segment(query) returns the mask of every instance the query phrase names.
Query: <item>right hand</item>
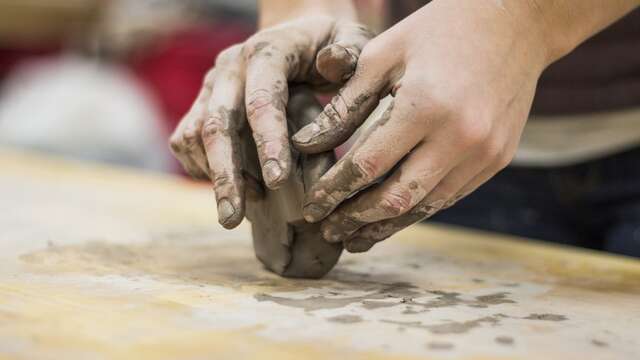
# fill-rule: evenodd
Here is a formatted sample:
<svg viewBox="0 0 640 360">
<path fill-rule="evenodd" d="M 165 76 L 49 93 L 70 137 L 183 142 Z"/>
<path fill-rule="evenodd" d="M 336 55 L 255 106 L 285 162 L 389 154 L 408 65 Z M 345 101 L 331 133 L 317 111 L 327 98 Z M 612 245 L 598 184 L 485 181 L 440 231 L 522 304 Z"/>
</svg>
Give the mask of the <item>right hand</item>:
<svg viewBox="0 0 640 360">
<path fill-rule="evenodd" d="M 316 89 L 330 90 L 343 84 L 353 73 L 360 53 L 365 44 L 373 35 L 362 25 L 321 15 L 300 18 L 259 31 L 242 44 L 234 45 L 219 54 L 215 66 L 205 77 L 203 86 L 191 109 L 183 118 L 170 138 L 171 150 L 190 175 L 197 178 L 209 178 L 213 182 L 218 210 L 218 221 L 226 228 L 234 228 L 243 220 L 245 209 L 244 181 L 239 140 L 239 131 L 245 123 L 245 113 L 256 144 L 264 182 L 270 189 L 277 189 L 288 177 L 292 168 L 285 110 L 288 99 L 288 83 L 304 83 Z"/>
</svg>

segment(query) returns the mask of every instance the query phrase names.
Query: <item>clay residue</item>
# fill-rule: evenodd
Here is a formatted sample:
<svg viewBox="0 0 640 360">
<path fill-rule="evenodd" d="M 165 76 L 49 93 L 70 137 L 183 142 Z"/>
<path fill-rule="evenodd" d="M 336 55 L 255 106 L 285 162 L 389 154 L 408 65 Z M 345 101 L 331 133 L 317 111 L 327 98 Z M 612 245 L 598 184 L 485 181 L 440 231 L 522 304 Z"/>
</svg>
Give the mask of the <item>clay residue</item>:
<svg viewBox="0 0 640 360">
<path fill-rule="evenodd" d="M 428 311 L 426 310 L 418 311 L 413 308 L 414 307 L 408 306 L 402 312 L 402 314 L 408 315 L 412 315 L 422 313 Z"/>
<path fill-rule="evenodd" d="M 494 339 L 497 344 L 504 345 L 512 345 L 514 344 L 514 340 L 512 337 L 508 336 L 499 336 Z"/>
<path fill-rule="evenodd" d="M 541 314 L 535 313 L 533 313 L 522 319 L 532 320 L 553 321 L 563 321 L 567 320 L 567 317 L 563 315 L 545 313 Z"/>
<path fill-rule="evenodd" d="M 396 306 L 400 299 L 412 296 L 417 296 L 421 294 L 416 287 L 407 283 L 400 282 L 386 285 L 385 285 L 373 292 L 358 296 L 344 297 L 333 297 L 322 295 L 313 296 L 300 299 L 280 296 L 275 296 L 263 293 L 259 293 L 253 296 L 258 301 L 270 301 L 284 306 L 304 309 L 309 312 L 324 309 L 332 309 L 345 307 L 351 304 L 359 303 L 368 309 L 374 309 L 386 307 Z"/>
<path fill-rule="evenodd" d="M 609 346 L 608 343 L 605 342 L 597 339 L 592 339 L 591 342 L 592 345 L 599 347 L 607 347 Z"/>
<path fill-rule="evenodd" d="M 332 309 L 344 307 L 353 304 L 360 304 L 364 309 L 373 310 L 391 307 L 403 304 L 411 307 L 409 313 L 415 313 L 424 312 L 436 308 L 463 306 L 478 308 L 486 308 L 490 306 L 516 302 L 507 298 L 508 293 L 502 292 L 486 295 L 478 296 L 471 300 L 463 299 L 460 293 L 435 290 L 421 290 L 410 284 L 400 282 L 383 286 L 376 291 L 363 295 L 347 297 L 333 297 L 320 295 L 303 298 L 292 298 L 261 293 L 255 295 L 254 298 L 259 301 L 270 301 L 284 306 L 304 309 L 308 311 L 314 311 L 322 309 Z M 415 299 L 430 295 L 437 295 L 434 299 L 426 301 L 419 301 Z"/>
<path fill-rule="evenodd" d="M 472 320 L 460 322 L 454 322 L 454 321 L 446 323 L 434 325 L 428 325 L 427 328 L 431 333 L 436 334 L 461 334 L 466 333 L 472 329 L 479 327 L 483 324 L 498 325 L 501 321 L 500 317 L 492 316 L 488 316 Z"/>
<path fill-rule="evenodd" d="M 448 342 L 438 341 L 433 341 L 428 343 L 427 344 L 427 348 L 431 350 L 450 350 L 454 348 L 454 344 Z"/>
<path fill-rule="evenodd" d="M 514 303 L 516 302 L 505 297 L 510 293 L 506 292 L 497 293 L 486 295 L 476 297 L 477 304 L 470 305 L 476 307 L 487 307 L 490 305 L 495 305 L 509 303 Z"/>
<path fill-rule="evenodd" d="M 315 299 L 281 301 L 287 306 L 312 309 L 324 307 L 313 303 L 323 303 L 328 299 L 337 299 L 327 307 L 335 308 L 366 300 L 378 300 L 388 302 L 387 306 L 395 306 L 403 298 L 423 296 L 426 292 L 412 284 L 398 281 L 402 276 L 395 274 L 377 274 L 374 281 L 369 273 L 352 271 L 344 267 L 336 269 L 322 280 L 286 279 L 265 271 L 255 259 L 250 244 L 223 244 L 212 242 L 211 237 L 220 235 L 207 229 L 191 228 L 187 230 L 154 234 L 151 241 L 145 243 L 119 244 L 97 240 L 88 240 L 82 244 L 64 245 L 51 244 L 43 249 L 24 254 L 20 258 L 26 271 L 50 275 L 63 274 L 79 274 L 95 276 L 116 275 L 133 278 L 145 276 L 165 282 L 190 286 L 222 286 L 235 289 L 246 287 L 257 293 L 256 297 L 265 301 L 280 301 L 279 297 L 267 294 L 272 293 L 293 293 L 310 289 L 319 296 Z M 344 295 L 355 291 L 365 295 L 349 298 Z"/>
<path fill-rule="evenodd" d="M 357 315 L 352 315 L 347 314 L 343 315 L 339 315 L 327 318 L 328 321 L 338 323 L 345 324 L 349 324 L 361 322 L 363 321 L 362 317 Z"/>
<path fill-rule="evenodd" d="M 257 288 L 263 291 L 286 292 L 302 291 L 311 288 L 319 288 L 335 290 L 352 289 L 366 291 L 383 287 L 378 283 L 364 280 L 368 275 L 341 269 L 323 280 L 292 280 L 284 279 L 265 270 L 255 258 L 249 244 L 226 245 L 212 243 L 211 237 L 216 235 L 207 230 L 190 229 L 183 232 L 173 232 L 152 235 L 152 240 L 146 243 L 128 244 L 118 244 L 95 240 L 89 240 L 85 243 L 61 246 L 52 244 L 46 248 L 25 254 L 20 257 L 26 271 L 51 275 L 60 274 L 78 274 L 98 276 L 116 275 L 133 278 L 147 276 L 168 283 L 197 286 L 222 286 L 235 289 L 246 287 Z M 383 281 L 388 278 L 383 275 L 379 278 Z"/>
<path fill-rule="evenodd" d="M 484 324 L 495 326 L 499 325 L 503 317 L 498 314 L 490 316 L 482 317 L 477 319 L 466 321 L 450 321 L 438 324 L 424 324 L 420 321 L 409 321 L 381 320 L 381 322 L 399 325 L 406 327 L 423 329 L 427 330 L 433 334 L 441 335 L 450 334 L 464 334 L 475 328 L 477 328 Z"/>
<path fill-rule="evenodd" d="M 426 302 L 417 301 L 412 298 L 407 299 L 403 299 L 403 303 L 417 307 L 421 307 L 426 310 L 435 308 L 439 308 L 463 305 L 465 306 L 479 308 L 486 308 L 495 305 L 516 303 L 515 301 L 508 298 L 509 292 L 500 292 L 486 295 L 476 296 L 473 300 L 462 299 L 460 293 L 454 292 L 450 292 L 435 290 L 426 292 L 438 296 L 434 299 Z"/>
</svg>

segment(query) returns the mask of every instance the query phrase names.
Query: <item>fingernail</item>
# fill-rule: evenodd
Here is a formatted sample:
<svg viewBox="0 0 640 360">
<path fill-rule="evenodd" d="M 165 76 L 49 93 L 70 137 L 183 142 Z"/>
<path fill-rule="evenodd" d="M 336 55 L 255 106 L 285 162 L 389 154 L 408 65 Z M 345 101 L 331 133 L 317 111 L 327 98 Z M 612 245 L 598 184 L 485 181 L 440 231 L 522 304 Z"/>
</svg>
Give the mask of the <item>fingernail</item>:
<svg viewBox="0 0 640 360">
<path fill-rule="evenodd" d="M 344 247 L 348 252 L 353 253 L 358 253 L 365 252 L 372 248 L 375 242 L 359 237 L 348 240 L 344 242 Z"/>
<path fill-rule="evenodd" d="M 304 127 L 293 136 L 292 139 L 295 143 L 306 144 L 310 142 L 317 136 L 320 131 L 320 127 L 315 123 L 312 123 Z"/>
<path fill-rule="evenodd" d="M 235 213 L 235 209 L 231 202 L 226 199 L 222 199 L 218 204 L 218 211 L 219 223 L 223 225 L 227 223 Z"/>
<path fill-rule="evenodd" d="M 282 175 L 282 169 L 279 164 L 276 160 L 268 160 L 263 167 L 263 172 L 265 176 L 267 184 L 272 184 L 277 183 Z"/>
<path fill-rule="evenodd" d="M 325 209 L 318 204 L 314 203 L 311 203 L 303 207 L 303 215 L 306 221 L 309 222 L 314 222 L 318 221 L 323 218 L 325 213 Z"/>
</svg>

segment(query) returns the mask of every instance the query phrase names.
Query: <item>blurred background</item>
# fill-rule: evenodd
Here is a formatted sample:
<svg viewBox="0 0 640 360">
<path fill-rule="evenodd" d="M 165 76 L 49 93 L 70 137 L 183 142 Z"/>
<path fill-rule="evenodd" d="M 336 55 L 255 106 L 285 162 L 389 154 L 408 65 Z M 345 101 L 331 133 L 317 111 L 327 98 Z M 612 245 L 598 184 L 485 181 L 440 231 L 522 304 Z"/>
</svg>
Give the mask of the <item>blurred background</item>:
<svg viewBox="0 0 640 360">
<path fill-rule="evenodd" d="M 203 77 L 221 50 L 245 39 L 253 33 L 256 20 L 255 0 L 0 0 L 0 145 L 32 149 L 73 158 L 127 165 L 161 171 L 180 172 L 178 163 L 170 156 L 166 145 L 168 136 L 196 97 Z M 372 20 L 383 1 L 360 1 L 359 7 L 370 10 Z"/>
<path fill-rule="evenodd" d="M 127 165 L 162 171 L 178 171 L 178 165 L 170 156 L 166 146 L 168 136 L 197 94 L 203 75 L 213 64 L 217 53 L 234 43 L 242 41 L 252 32 L 255 21 L 255 4 L 252 0 L 0 0 L 0 145 L 28 148 L 75 158 Z"/>
</svg>

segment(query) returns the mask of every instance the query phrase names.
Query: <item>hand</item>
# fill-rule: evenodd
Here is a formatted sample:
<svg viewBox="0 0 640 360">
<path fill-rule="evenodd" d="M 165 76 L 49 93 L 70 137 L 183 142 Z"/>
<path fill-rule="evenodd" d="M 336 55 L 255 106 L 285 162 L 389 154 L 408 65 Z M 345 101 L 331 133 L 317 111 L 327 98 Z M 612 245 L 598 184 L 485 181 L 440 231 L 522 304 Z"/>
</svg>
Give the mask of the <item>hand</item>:
<svg viewBox="0 0 640 360">
<path fill-rule="evenodd" d="M 319 88 L 325 89 L 337 86 L 350 77 L 355 68 L 361 49 L 372 35 L 362 26 L 356 23 L 322 15 L 314 15 L 283 23 L 258 32 L 245 42 L 227 49 L 218 56 L 215 67 L 206 75 L 202 89 L 191 109 L 181 121 L 170 139 L 171 149 L 189 174 L 198 178 L 210 178 L 213 183 L 217 201 L 219 222 L 226 228 L 233 228 L 243 220 L 245 209 L 244 178 L 239 147 L 239 131 L 245 124 L 245 113 L 256 144 L 263 177 L 268 188 L 276 189 L 288 178 L 291 167 L 291 158 L 285 110 L 288 99 L 288 82 L 303 83 Z"/>
<path fill-rule="evenodd" d="M 540 27 L 527 2 L 507 2 L 509 7 L 490 1 L 467 1 L 435 0 L 367 44 L 359 60 L 355 74 L 315 121 L 293 136 L 294 145 L 301 151 L 311 153 L 332 149 L 347 139 L 387 94 L 393 95 L 392 104 L 383 115 L 367 128 L 347 154 L 308 191 L 304 209 L 305 220 L 312 222 L 322 221 L 324 239 L 331 242 L 343 241 L 346 249 L 352 252 L 364 251 L 403 228 L 451 205 L 477 188 L 508 164 L 514 155 L 532 102 L 537 81 L 543 69 L 550 62 Z"/>
</svg>

